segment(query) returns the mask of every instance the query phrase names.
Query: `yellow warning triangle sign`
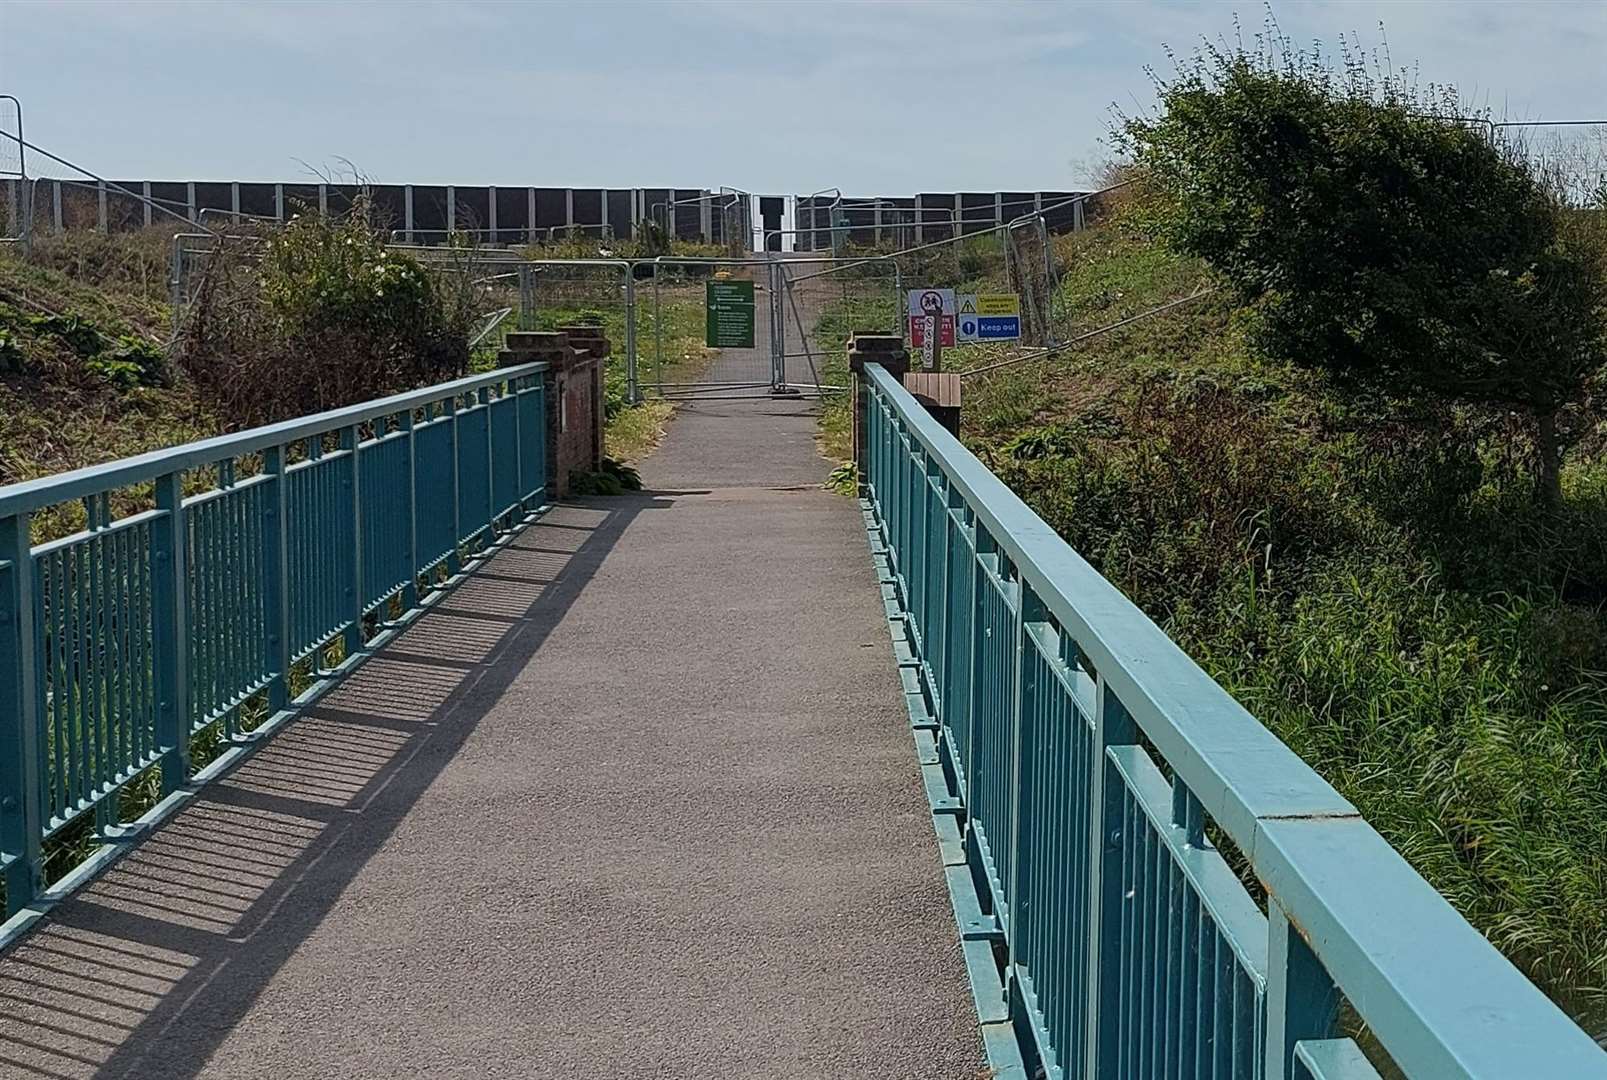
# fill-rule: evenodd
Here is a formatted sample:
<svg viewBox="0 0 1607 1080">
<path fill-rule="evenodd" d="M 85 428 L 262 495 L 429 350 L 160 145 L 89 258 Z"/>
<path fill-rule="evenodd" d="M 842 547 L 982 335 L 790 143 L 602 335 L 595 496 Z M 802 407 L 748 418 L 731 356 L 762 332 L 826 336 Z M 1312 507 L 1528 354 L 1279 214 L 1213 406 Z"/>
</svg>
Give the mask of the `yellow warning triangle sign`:
<svg viewBox="0 0 1607 1080">
<path fill-rule="evenodd" d="M 962 297 L 962 301 L 960 309 L 960 314 L 975 314 L 976 312 L 974 297 L 967 295 Z"/>
</svg>

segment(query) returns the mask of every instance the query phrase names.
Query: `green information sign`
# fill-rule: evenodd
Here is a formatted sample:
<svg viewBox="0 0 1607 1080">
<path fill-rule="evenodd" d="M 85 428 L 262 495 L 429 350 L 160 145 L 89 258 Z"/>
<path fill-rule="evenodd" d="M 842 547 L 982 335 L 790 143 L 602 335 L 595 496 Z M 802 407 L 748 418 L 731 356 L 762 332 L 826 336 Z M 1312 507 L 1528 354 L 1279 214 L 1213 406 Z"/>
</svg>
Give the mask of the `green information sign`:
<svg viewBox="0 0 1607 1080">
<path fill-rule="evenodd" d="M 755 344 L 755 302 L 754 283 L 750 281 L 722 280 L 711 280 L 706 281 L 706 345 L 712 348 L 753 348 Z"/>
</svg>

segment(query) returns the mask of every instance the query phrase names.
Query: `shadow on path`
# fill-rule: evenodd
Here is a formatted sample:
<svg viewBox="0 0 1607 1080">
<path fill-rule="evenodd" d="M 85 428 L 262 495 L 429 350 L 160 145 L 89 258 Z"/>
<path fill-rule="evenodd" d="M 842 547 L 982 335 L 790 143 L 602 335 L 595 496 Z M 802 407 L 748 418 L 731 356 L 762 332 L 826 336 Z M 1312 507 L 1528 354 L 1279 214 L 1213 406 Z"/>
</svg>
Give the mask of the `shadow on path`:
<svg viewBox="0 0 1607 1080">
<path fill-rule="evenodd" d="M 420 619 L 227 776 L 211 785 L 101 878 L 55 909 L 47 921 L 0 960 L 0 1073 L 21 1078 L 189 1078 L 199 1074 L 263 989 L 309 935 L 539 649 L 638 513 L 671 505 L 651 494 L 557 507 L 517 536 Z M 454 882 L 434 882 L 445 902 Z"/>
</svg>

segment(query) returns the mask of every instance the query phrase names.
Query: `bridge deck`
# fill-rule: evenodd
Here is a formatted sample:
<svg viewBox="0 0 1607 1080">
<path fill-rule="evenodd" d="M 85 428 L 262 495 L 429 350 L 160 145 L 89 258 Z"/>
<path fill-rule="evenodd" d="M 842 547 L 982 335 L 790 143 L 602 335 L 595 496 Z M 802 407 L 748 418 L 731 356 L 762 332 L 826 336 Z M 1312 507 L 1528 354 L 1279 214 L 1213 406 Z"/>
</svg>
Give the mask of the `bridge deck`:
<svg viewBox="0 0 1607 1080">
<path fill-rule="evenodd" d="M 842 1076 L 975 1077 L 981 1063 L 976 1024 L 856 507 L 819 489 L 812 420 L 799 404 L 717 402 L 689 406 L 643 472 L 651 493 L 561 507 L 524 533 L 321 702 L 0 959 L 0 1073 L 22 1077 L 273 1077 Z"/>
</svg>

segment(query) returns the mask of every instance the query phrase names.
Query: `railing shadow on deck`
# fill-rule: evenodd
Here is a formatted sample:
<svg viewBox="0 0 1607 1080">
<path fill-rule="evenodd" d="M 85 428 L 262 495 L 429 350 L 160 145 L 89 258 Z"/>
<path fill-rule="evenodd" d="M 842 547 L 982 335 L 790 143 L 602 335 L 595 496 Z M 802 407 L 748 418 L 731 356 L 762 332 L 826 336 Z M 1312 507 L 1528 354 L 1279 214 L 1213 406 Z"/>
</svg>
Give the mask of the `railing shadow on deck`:
<svg viewBox="0 0 1607 1080">
<path fill-rule="evenodd" d="M 671 505 L 667 498 L 646 494 L 560 505 L 519 533 L 431 609 L 227 776 L 215 781 L 105 874 L 53 910 L 47 921 L 0 959 L 0 1073 L 32 1080 L 196 1076 L 277 972 L 322 922 L 344 890 L 385 842 L 543 643 L 638 513 Z"/>
</svg>

